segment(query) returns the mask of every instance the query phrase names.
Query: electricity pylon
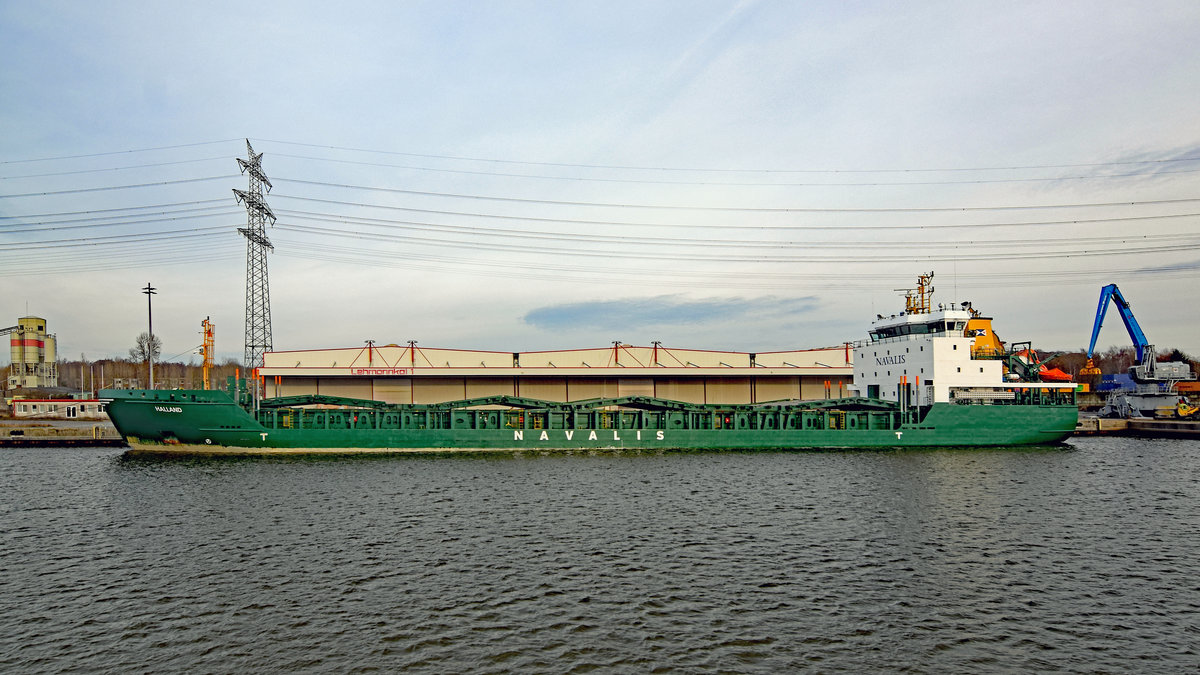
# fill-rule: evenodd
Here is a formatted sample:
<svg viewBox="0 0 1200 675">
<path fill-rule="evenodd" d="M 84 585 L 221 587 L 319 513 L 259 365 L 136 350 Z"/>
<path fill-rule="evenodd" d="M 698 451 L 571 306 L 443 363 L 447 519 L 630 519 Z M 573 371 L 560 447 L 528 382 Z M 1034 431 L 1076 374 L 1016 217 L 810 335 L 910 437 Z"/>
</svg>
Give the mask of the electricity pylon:
<svg viewBox="0 0 1200 675">
<path fill-rule="evenodd" d="M 247 240 L 245 324 L 245 343 L 244 366 L 252 372 L 263 366 L 263 353 L 273 350 L 267 261 L 266 252 L 274 248 L 266 235 L 266 224 L 268 220 L 274 225 L 276 218 L 264 198 L 263 185 L 269 191 L 273 186 L 261 168 L 262 153 L 256 154 L 247 138 L 246 144 L 248 159 L 237 159 L 241 172 L 248 175 L 249 185 L 246 191 L 234 189 L 236 201 L 244 204 L 247 212 L 247 227 L 237 229 Z"/>
</svg>

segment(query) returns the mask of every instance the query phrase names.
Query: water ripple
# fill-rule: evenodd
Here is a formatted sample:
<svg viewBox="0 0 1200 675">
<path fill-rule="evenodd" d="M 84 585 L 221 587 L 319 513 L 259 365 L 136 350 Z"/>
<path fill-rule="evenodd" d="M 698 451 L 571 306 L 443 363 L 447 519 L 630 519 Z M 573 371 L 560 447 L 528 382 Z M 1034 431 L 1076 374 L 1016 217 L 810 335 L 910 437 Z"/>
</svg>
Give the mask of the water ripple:
<svg viewBox="0 0 1200 675">
<path fill-rule="evenodd" d="M 1194 442 L 1088 438 L 1064 448 L 1012 451 L 788 453 L 615 453 L 501 456 L 128 460 L 108 449 L 8 449 L 0 476 L 0 670 L 7 672 L 122 671 L 378 672 L 400 670 L 491 673 L 860 671 L 869 672 L 1196 671 L 1200 633 L 1200 537 L 1200 455 Z"/>
</svg>

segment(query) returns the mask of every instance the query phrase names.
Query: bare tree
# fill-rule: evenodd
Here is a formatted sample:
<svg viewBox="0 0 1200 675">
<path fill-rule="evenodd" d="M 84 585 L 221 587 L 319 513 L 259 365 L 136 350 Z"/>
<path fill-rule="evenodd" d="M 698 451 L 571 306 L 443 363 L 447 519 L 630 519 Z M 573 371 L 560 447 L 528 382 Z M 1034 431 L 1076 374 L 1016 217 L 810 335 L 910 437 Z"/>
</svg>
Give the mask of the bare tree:
<svg viewBox="0 0 1200 675">
<path fill-rule="evenodd" d="M 1096 353 L 1095 358 L 1097 364 L 1105 374 L 1115 374 L 1126 373 L 1131 366 L 1137 361 L 1135 348 L 1131 347 L 1123 347 L 1111 346 L 1102 353 Z"/>
<path fill-rule="evenodd" d="M 138 362 L 145 362 L 148 357 L 148 352 L 152 354 L 155 360 L 159 359 L 161 352 L 161 341 L 157 335 L 152 338 L 146 331 L 136 337 L 135 346 L 129 350 L 129 354 L 131 361 Z"/>
</svg>

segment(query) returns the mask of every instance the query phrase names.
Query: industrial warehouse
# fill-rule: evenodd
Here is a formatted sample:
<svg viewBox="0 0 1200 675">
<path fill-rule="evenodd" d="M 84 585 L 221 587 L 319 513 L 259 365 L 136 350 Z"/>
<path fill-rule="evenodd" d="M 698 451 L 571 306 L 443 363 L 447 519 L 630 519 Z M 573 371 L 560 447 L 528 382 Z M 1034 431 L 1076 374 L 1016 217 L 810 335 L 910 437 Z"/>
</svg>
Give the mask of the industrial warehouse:
<svg viewBox="0 0 1200 675">
<path fill-rule="evenodd" d="M 755 353 L 666 348 L 658 344 L 645 347 L 617 343 L 609 347 L 558 351 L 507 352 L 423 348 L 414 343 L 335 349 L 267 352 L 259 374 L 264 378 L 267 397 L 314 394 L 383 401 L 389 403 L 432 403 L 504 395 L 563 402 L 630 396 L 647 396 L 694 403 L 744 404 L 784 400 L 835 398 L 848 395 L 853 376 L 849 346 L 807 350 Z"/>
</svg>

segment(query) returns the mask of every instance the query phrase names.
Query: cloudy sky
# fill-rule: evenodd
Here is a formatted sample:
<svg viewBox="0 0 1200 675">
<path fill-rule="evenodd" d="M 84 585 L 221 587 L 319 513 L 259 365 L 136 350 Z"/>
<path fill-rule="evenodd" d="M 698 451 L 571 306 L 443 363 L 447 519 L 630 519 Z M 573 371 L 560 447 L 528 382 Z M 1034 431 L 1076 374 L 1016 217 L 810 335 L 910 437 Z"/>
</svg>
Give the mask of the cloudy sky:
<svg viewBox="0 0 1200 675">
<path fill-rule="evenodd" d="M 154 325 L 168 357 L 193 351 L 205 316 L 216 324 L 219 356 L 240 357 L 244 343 L 245 214 L 231 192 L 247 185 L 236 163 L 251 142 L 273 184 L 270 272 L 275 349 L 304 349 L 418 341 L 423 346 L 515 351 L 661 342 L 670 347 L 764 351 L 826 346 L 862 338 L 873 315 L 897 311 L 917 274 L 935 271 L 935 303 L 968 300 L 994 318 L 1000 337 L 1060 350 L 1087 346 L 1101 285 L 1117 282 L 1152 342 L 1200 355 L 1200 48 L 1200 2 L 1175 2 L 508 2 L 0 2 L 0 328 L 27 314 L 46 317 L 65 358 L 123 355 L 146 325 L 145 284 L 155 285 Z M 1101 335 L 1100 346 L 1129 344 L 1115 316 Z"/>
</svg>

